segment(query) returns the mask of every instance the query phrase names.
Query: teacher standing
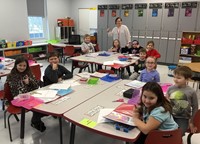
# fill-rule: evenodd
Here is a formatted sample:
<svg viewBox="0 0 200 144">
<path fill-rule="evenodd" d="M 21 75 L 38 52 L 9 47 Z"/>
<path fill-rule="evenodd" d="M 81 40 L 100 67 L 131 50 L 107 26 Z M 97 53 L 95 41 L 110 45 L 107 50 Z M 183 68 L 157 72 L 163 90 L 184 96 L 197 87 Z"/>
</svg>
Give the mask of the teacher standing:
<svg viewBox="0 0 200 144">
<path fill-rule="evenodd" d="M 111 31 L 108 27 L 108 30 L 107 28 L 108 36 L 112 36 L 113 38 L 113 40 L 118 39 L 120 41 L 121 47 L 129 46 L 128 45 L 130 41 L 131 43 L 130 32 L 127 26 L 126 25 L 122 25 L 122 18 L 118 17 L 115 19 L 116 28 L 115 26 Z"/>
</svg>

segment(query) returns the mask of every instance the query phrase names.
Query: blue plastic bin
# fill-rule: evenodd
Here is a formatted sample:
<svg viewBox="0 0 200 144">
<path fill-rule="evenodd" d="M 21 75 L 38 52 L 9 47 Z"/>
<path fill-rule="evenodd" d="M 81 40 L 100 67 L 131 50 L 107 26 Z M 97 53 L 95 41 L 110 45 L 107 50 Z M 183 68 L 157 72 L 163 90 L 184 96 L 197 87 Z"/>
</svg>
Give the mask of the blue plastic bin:
<svg viewBox="0 0 200 144">
<path fill-rule="evenodd" d="M 171 65 L 169 66 L 168 67 L 168 76 L 173 77 L 173 71 L 178 67 L 175 65 Z"/>
</svg>

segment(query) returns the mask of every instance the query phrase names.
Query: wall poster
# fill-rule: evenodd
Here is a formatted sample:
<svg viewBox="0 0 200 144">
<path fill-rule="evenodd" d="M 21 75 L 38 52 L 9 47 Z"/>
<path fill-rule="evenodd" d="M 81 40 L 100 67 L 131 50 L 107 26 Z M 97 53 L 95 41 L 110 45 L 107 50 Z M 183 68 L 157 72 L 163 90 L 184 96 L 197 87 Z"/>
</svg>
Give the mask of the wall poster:
<svg viewBox="0 0 200 144">
<path fill-rule="evenodd" d="M 124 16 L 127 17 L 129 16 L 129 10 L 125 10 L 124 12 Z"/>
<path fill-rule="evenodd" d="M 138 9 L 138 17 L 143 17 L 143 9 Z"/>
<path fill-rule="evenodd" d="M 191 17 L 192 15 L 192 8 L 188 8 L 190 7 L 186 8 L 185 9 L 185 17 Z"/>
<path fill-rule="evenodd" d="M 174 8 L 169 8 L 168 11 L 168 17 L 174 17 Z"/>
<path fill-rule="evenodd" d="M 100 10 L 100 17 L 104 17 L 104 10 Z"/>
<path fill-rule="evenodd" d="M 112 17 L 116 17 L 116 10 L 112 10 Z"/>
<path fill-rule="evenodd" d="M 152 9 L 152 17 L 157 17 L 158 15 L 158 9 Z"/>
</svg>

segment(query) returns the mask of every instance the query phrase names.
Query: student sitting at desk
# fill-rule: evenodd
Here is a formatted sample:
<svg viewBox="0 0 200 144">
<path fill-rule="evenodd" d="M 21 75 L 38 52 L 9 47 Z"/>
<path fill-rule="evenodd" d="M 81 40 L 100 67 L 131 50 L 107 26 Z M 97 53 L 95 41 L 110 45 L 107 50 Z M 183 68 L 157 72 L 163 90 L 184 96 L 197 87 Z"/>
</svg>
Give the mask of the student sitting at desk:
<svg viewBox="0 0 200 144">
<path fill-rule="evenodd" d="M 147 44 L 147 57 L 151 56 L 155 58 L 156 59 L 160 58 L 161 57 L 160 53 L 156 50 L 154 46 L 154 42 L 152 41 L 148 41 Z"/>
<path fill-rule="evenodd" d="M 145 70 L 145 66 L 146 54 L 146 49 L 142 48 L 141 48 L 139 52 L 139 58 L 135 63 L 134 67 L 134 71 L 129 78 L 129 79 L 134 80 L 135 80 L 139 77 L 140 73 L 144 68 Z"/>
<path fill-rule="evenodd" d="M 137 40 L 133 40 L 131 44 L 132 44 L 130 48 L 129 47 L 130 51 L 130 52 L 128 53 L 137 55 L 141 52 L 139 52 L 141 48 L 142 49 L 144 47 L 140 46 L 138 41 Z"/>
<path fill-rule="evenodd" d="M 160 85 L 155 82 L 148 82 L 143 86 L 140 101 L 141 101 L 133 113 L 133 120 L 135 124 L 142 133 L 141 133 L 139 137 L 134 144 L 144 144 L 148 133 L 153 130 L 159 130 L 163 131 L 168 130 L 174 130 L 178 128 L 178 124 L 174 121 L 172 114 L 172 107 L 170 103 L 165 97 L 161 88 Z"/>
<path fill-rule="evenodd" d="M 113 42 L 113 46 L 107 51 L 112 52 L 118 52 L 119 54 L 120 50 L 120 41 L 117 39 L 116 38 Z"/>
<path fill-rule="evenodd" d="M 139 77 L 138 78 L 139 81 L 146 82 L 160 82 L 160 77 L 158 72 L 155 68 L 156 64 L 156 59 L 153 57 L 149 57 L 146 59 L 145 66 L 146 64 L 146 68 L 142 70 Z"/>
<path fill-rule="evenodd" d="M 81 45 L 81 49 L 83 54 L 85 54 L 95 52 L 95 50 L 92 43 L 90 41 L 90 35 L 86 34 L 85 33 L 84 40 L 84 41 Z"/>
<path fill-rule="evenodd" d="M 7 98 L 11 100 L 16 96 L 23 93 L 27 93 L 31 91 L 39 88 L 39 84 L 35 77 L 32 73 L 29 66 L 28 61 L 27 59 L 22 56 L 16 58 L 14 66 L 7 78 L 6 82 L 9 85 L 12 96 L 12 98 Z M 44 132 L 46 128 L 44 124 L 41 120 L 41 119 L 44 115 L 40 113 L 36 112 L 33 112 L 33 115 L 31 121 L 31 126 L 42 132 Z"/>
<path fill-rule="evenodd" d="M 73 77 L 72 73 L 63 66 L 61 65 L 59 65 L 59 54 L 56 52 L 50 52 L 48 58 L 49 63 L 50 63 L 46 69 L 45 68 L 44 79 L 44 84 L 45 86 L 51 84 L 59 82 L 63 80 L 69 79 Z"/>
</svg>

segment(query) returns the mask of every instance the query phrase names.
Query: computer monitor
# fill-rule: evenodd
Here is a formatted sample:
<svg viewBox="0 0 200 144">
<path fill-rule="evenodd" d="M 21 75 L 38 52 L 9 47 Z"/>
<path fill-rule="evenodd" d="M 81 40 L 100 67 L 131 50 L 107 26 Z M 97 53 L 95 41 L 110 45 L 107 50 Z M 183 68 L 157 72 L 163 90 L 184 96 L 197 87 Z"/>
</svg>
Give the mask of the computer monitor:
<svg viewBox="0 0 200 144">
<path fill-rule="evenodd" d="M 78 45 L 80 45 L 81 44 L 80 39 L 80 35 L 71 35 L 69 38 L 69 44 Z"/>
</svg>

